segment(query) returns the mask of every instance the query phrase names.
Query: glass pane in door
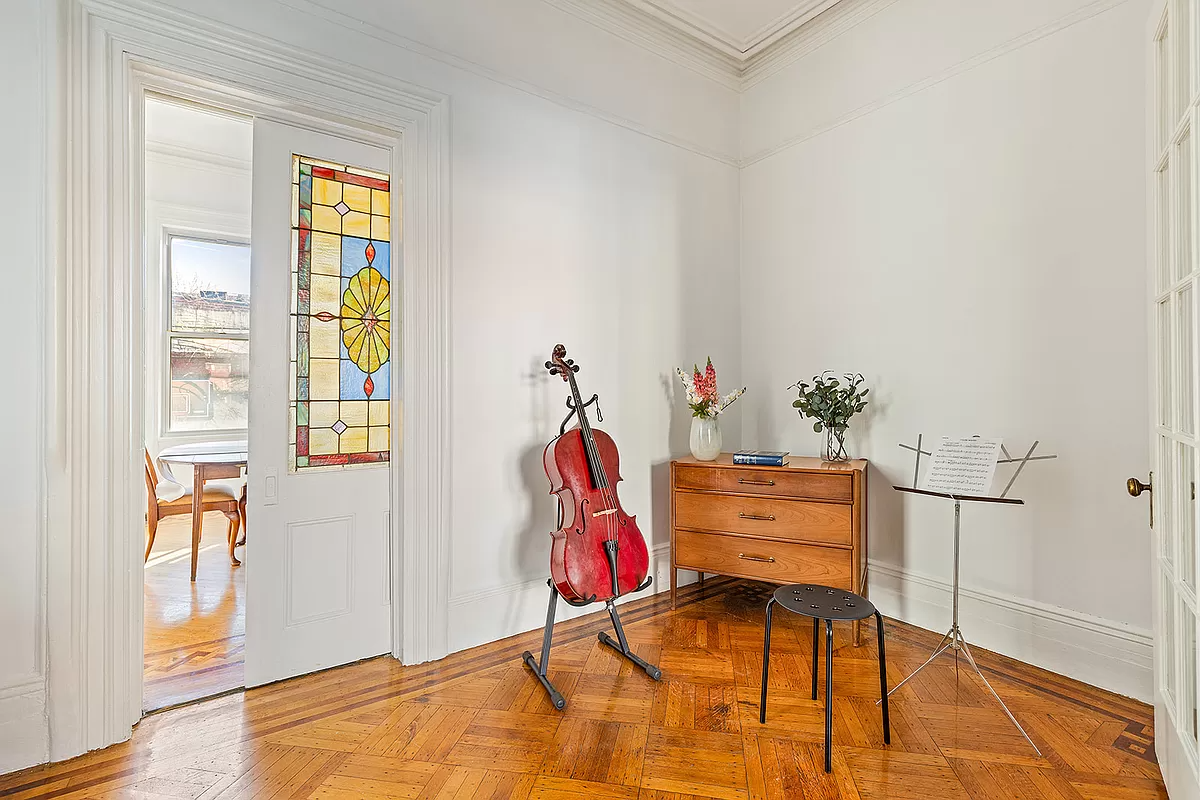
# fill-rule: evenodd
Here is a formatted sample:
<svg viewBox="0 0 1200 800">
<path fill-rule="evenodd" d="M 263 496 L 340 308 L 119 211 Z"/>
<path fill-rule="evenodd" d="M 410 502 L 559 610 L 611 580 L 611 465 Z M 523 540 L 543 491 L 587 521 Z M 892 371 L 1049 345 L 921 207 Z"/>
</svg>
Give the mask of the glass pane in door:
<svg viewBox="0 0 1200 800">
<path fill-rule="evenodd" d="M 1170 236 L 1170 167 L 1168 161 L 1156 174 L 1156 214 L 1155 219 L 1157 240 L 1156 244 L 1158 287 L 1160 293 L 1168 290 L 1172 284 Z"/>
<path fill-rule="evenodd" d="M 1193 88 L 1191 63 L 1192 59 L 1192 19 L 1191 0 L 1176 0 L 1174 25 L 1175 41 L 1175 67 L 1176 109 L 1181 111 L 1190 105 Z"/>
<path fill-rule="evenodd" d="M 1171 582 L 1168 578 L 1161 583 L 1162 620 L 1161 655 L 1163 690 L 1169 704 L 1173 704 L 1174 699 L 1178 696 L 1177 689 L 1177 670 L 1175 658 L 1175 644 L 1177 637 L 1175 628 L 1177 599 Z"/>
<path fill-rule="evenodd" d="M 1167 428 L 1172 425 L 1172 397 L 1171 393 L 1172 379 L 1171 342 L 1172 336 L 1171 303 L 1169 298 L 1160 302 L 1157 307 L 1158 395 L 1158 424 Z"/>
<path fill-rule="evenodd" d="M 1160 149 L 1166 142 L 1170 129 L 1170 122 L 1172 118 L 1169 88 L 1170 64 L 1169 45 L 1169 28 L 1165 19 L 1155 43 L 1155 60 L 1158 115 L 1157 113 L 1158 140 Z"/>
<path fill-rule="evenodd" d="M 1154 525 L 1159 546 L 1159 556 L 1167 570 L 1173 572 L 1175 542 L 1171 535 L 1177 510 L 1170 501 L 1175 496 L 1172 492 L 1173 484 L 1172 478 L 1176 467 L 1176 461 L 1173 441 L 1165 436 L 1159 436 L 1158 465 L 1154 478 L 1155 489 L 1151 499 L 1154 504 Z"/>
<path fill-rule="evenodd" d="M 1176 244 L 1174 270 L 1175 279 L 1179 280 L 1192 272 L 1192 243 L 1191 239 L 1192 225 L 1192 173 L 1191 130 L 1186 130 L 1181 136 L 1175 147 L 1172 176 L 1175 183 L 1175 212 L 1173 216 L 1176 226 L 1174 237 Z"/>
<path fill-rule="evenodd" d="M 1176 294 L 1176 308 L 1178 324 L 1175 330 L 1175 341 L 1177 353 L 1177 394 L 1175 398 L 1179 430 L 1187 435 L 1195 432 L 1195 411 L 1193 405 L 1193 378 L 1194 348 L 1193 344 L 1194 328 L 1194 295 L 1192 284 L 1190 282 Z"/>
<path fill-rule="evenodd" d="M 1175 560 L 1176 574 L 1180 581 L 1195 592 L 1195 545 L 1196 523 L 1195 472 L 1195 448 L 1181 442 L 1178 446 L 1178 455 L 1176 476 L 1179 502 L 1178 516 L 1173 527 L 1176 533 Z"/>
<path fill-rule="evenodd" d="M 1179 722 L 1180 728 L 1188 735 L 1184 737 L 1195 754 L 1198 738 L 1200 721 L 1197 716 L 1197 618 L 1185 602 L 1181 607 L 1180 645 L 1182 660 L 1179 690 L 1180 691 Z"/>
</svg>

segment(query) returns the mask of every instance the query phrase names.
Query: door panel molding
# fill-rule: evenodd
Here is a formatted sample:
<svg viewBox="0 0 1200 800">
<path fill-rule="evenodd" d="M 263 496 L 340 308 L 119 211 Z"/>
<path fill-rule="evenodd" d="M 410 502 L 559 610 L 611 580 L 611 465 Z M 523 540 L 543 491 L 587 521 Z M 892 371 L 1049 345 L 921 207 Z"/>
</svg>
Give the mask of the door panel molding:
<svg viewBox="0 0 1200 800">
<path fill-rule="evenodd" d="M 150 90 L 391 148 L 394 173 L 405 180 L 405 230 L 402 261 L 404 320 L 394 339 L 403 346 L 404 425 L 395 403 L 392 424 L 403 438 L 393 442 L 392 527 L 393 655 L 411 664 L 445 656 L 450 541 L 448 339 L 449 106 L 448 96 L 312 53 L 302 59 L 282 44 L 142 0 L 68 0 L 62 8 L 67 37 L 61 69 L 64 112 L 58 127 L 62 184 L 59 257 L 53 284 L 55 360 L 46 375 L 48 461 L 46 618 L 49 670 L 50 759 L 59 760 L 128 738 L 141 713 L 142 649 L 142 513 L 141 458 L 144 398 L 134 390 L 144 373 L 142 308 L 143 244 L 139 236 L 144 213 L 142 93 Z"/>
<path fill-rule="evenodd" d="M 330 619 L 349 614 L 352 610 L 354 580 L 352 540 L 355 534 L 355 520 L 353 516 L 339 516 L 330 518 L 288 523 L 286 531 L 286 552 L 284 585 L 287 589 L 286 626 L 292 627 L 319 620 Z M 296 537 L 310 531 L 315 528 L 323 528 L 322 532 L 313 544 L 323 544 L 331 541 L 331 535 L 335 533 L 341 537 L 339 552 L 335 554 L 341 558 L 344 584 L 340 593 L 342 598 L 338 606 L 301 615 L 296 614 L 296 592 L 303 587 L 298 585 L 296 563 L 297 554 Z M 323 547 L 323 554 L 328 557 L 335 556 L 334 547 Z"/>
</svg>

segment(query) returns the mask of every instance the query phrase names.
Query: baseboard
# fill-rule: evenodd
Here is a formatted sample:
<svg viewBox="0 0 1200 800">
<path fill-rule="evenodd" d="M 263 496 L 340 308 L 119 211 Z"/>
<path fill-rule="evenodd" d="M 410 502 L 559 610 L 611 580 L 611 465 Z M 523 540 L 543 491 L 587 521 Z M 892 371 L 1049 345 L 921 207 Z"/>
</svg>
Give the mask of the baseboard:
<svg viewBox="0 0 1200 800">
<path fill-rule="evenodd" d="M 449 650 L 455 652 L 542 627 L 546 617 L 548 597 L 547 578 L 538 578 L 490 588 L 452 598 L 449 603 Z M 651 549 L 650 572 L 655 581 L 646 591 L 627 599 L 670 590 L 670 553 L 669 544 L 664 543 Z M 603 609 L 598 605 L 578 609 L 560 601 L 557 610 L 556 621 L 564 621 Z M 684 585 L 695 580 L 695 573 L 680 571 L 679 584 Z"/>
<path fill-rule="evenodd" d="M 974 589 L 960 588 L 960 623 L 969 643 L 1143 702 L 1153 702 L 1153 641 L 1151 631 L 1069 610 L 1007 595 Z M 949 628 L 952 612 L 952 586 L 947 581 L 873 560 L 869 564 L 870 597 L 884 615 L 939 633 Z"/>
<path fill-rule="evenodd" d="M 44 676 L 26 674 L 0 685 L 0 734 L 0 775 L 48 761 L 48 723 L 46 713 L 46 684 Z"/>
</svg>

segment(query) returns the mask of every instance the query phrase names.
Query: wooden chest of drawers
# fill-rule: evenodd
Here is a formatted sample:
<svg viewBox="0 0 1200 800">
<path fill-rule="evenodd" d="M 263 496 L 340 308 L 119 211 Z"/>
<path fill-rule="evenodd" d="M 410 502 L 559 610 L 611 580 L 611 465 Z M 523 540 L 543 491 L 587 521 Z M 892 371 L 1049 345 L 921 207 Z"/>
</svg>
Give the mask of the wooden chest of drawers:
<svg viewBox="0 0 1200 800">
<path fill-rule="evenodd" d="M 790 457 L 786 467 L 752 467 L 732 464 L 732 454 L 722 454 L 716 462 L 701 462 L 689 457 L 671 462 L 671 588 L 674 607 L 678 568 L 778 583 L 818 583 L 866 594 L 866 460 L 834 464 L 816 458 Z"/>
</svg>

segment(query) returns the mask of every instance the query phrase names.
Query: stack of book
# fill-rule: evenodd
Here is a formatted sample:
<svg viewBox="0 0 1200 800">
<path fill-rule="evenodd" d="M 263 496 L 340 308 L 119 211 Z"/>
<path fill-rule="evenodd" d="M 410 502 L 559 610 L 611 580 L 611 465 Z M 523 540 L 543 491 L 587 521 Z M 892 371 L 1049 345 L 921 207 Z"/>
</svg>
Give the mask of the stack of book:
<svg viewBox="0 0 1200 800">
<path fill-rule="evenodd" d="M 742 465 L 765 466 L 774 466 L 781 467 L 787 465 L 788 452 L 781 451 L 742 450 L 733 453 L 733 463 Z"/>
</svg>

